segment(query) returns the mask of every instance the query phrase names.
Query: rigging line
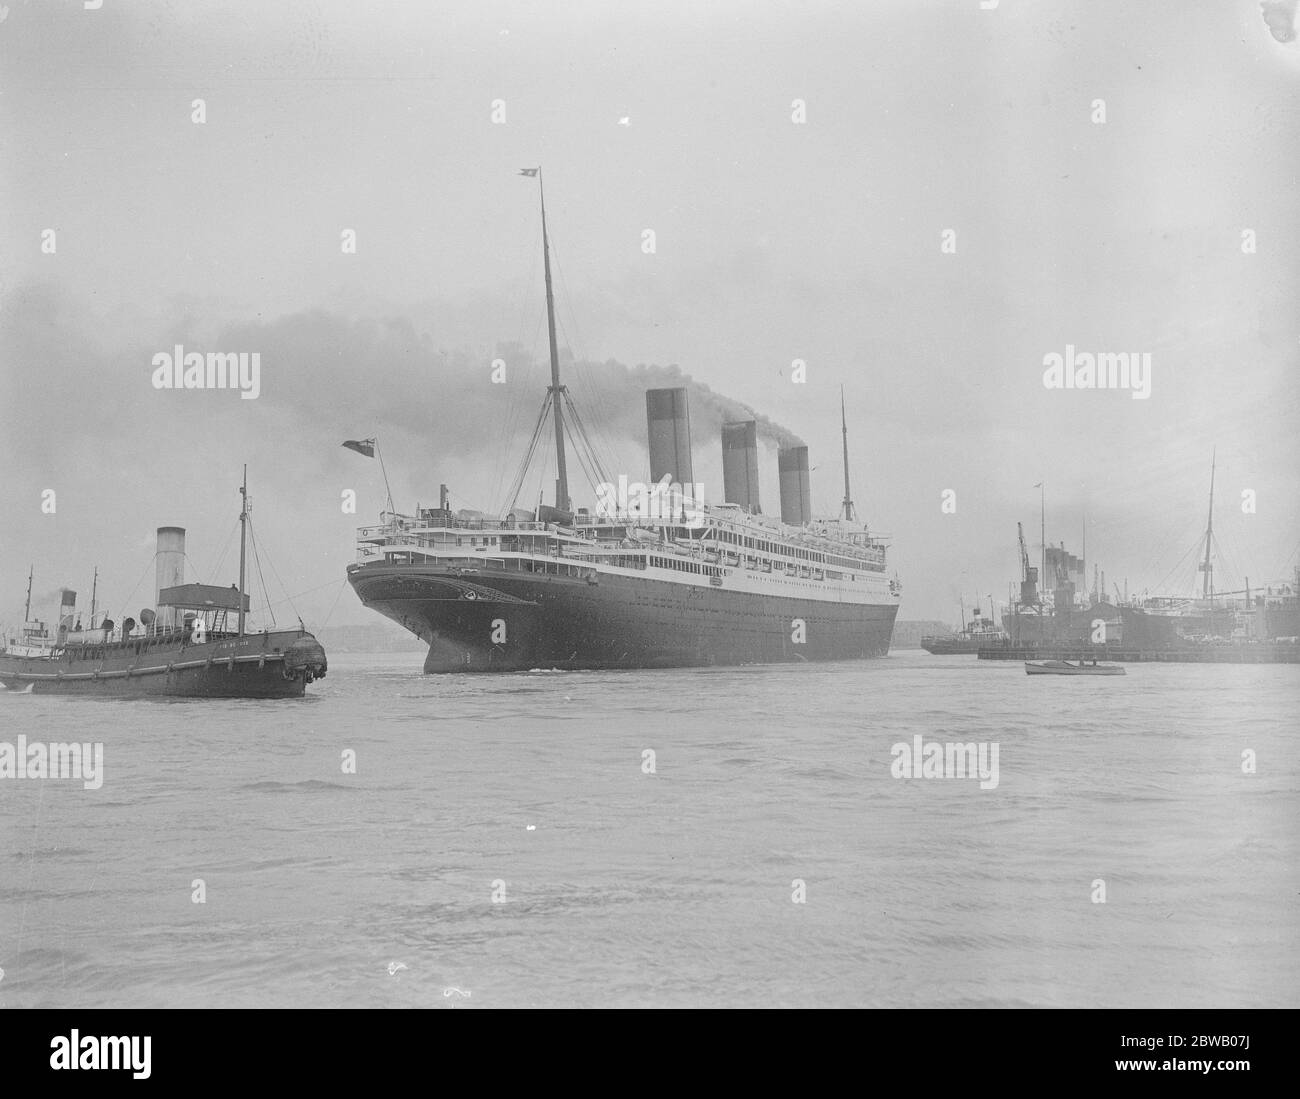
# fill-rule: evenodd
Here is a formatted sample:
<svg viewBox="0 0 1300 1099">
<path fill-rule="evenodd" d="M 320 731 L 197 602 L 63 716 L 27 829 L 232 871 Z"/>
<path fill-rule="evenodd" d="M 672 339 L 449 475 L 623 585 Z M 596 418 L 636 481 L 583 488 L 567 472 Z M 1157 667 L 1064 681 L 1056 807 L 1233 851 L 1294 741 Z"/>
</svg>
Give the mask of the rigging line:
<svg viewBox="0 0 1300 1099">
<path fill-rule="evenodd" d="M 574 419 L 567 419 L 564 425 L 566 438 L 570 441 L 573 450 L 583 470 L 585 476 L 591 480 L 593 455 L 590 442 L 581 428 L 581 424 L 576 420 L 576 410 L 567 391 L 563 396 L 565 400 L 565 406 L 575 414 Z M 591 481 L 592 486 L 596 483 Z"/>
<path fill-rule="evenodd" d="M 583 396 L 599 417 L 597 423 L 599 431 L 603 432 L 602 421 L 612 421 L 608 405 L 590 372 L 584 368 L 587 358 L 582 352 L 584 340 L 578 328 L 576 313 L 570 304 L 574 299 L 569 289 L 562 259 L 552 239 L 551 248 L 553 266 L 558 275 L 564 304 L 563 310 L 557 316 L 557 324 L 569 347 L 572 358 L 572 373 Z M 622 449 L 615 446 L 608 436 L 599 439 L 583 425 L 584 442 L 604 481 L 609 479 L 602 471 L 620 464 Z M 570 393 L 568 404 L 577 416 Z M 569 336 L 568 326 L 573 326 L 574 334 Z M 567 314 L 569 325 L 564 322 Z"/>
<path fill-rule="evenodd" d="M 534 511 L 533 500 L 533 494 L 526 486 L 529 472 L 536 475 L 538 488 L 537 499 L 543 499 L 541 490 L 546 483 L 546 475 L 550 468 L 546 452 L 548 432 L 543 432 L 537 441 L 537 456 L 529 460 L 528 467 L 524 474 L 524 485 L 520 487 L 521 492 L 525 492 L 529 494 L 524 499 L 524 507 L 530 511 Z"/>
<path fill-rule="evenodd" d="M 536 351 L 540 329 L 545 319 L 545 309 L 538 306 L 536 300 L 528 293 L 530 278 L 527 274 L 518 280 L 518 321 L 516 329 L 520 341 L 518 346 L 530 356 L 532 366 L 536 363 Z M 507 440 L 513 436 L 523 414 L 524 403 L 521 398 L 522 387 L 516 387 L 512 394 L 512 399 L 508 412 L 507 424 L 508 428 Z M 533 328 L 533 338 L 525 342 L 526 326 L 530 316 L 536 318 Z M 497 479 L 498 499 L 500 485 L 505 473 L 504 467 Z M 508 364 L 507 368 L 512 369 L 520 364 Z"/>
<path fill-rule="evenodd" d="M 608 470 L 615 468 L 622 468 L 621 455 L 621 448 L 615 446 L 601 428 L 600 421 L 596 421 L 597 430 L 593 431 L 579 413 L 576 399 L 569 393 L 568 404 L 574 418 L 578 421 L 585 443 L 605 481 L 609 481 Z M 586 388 L 591 391 L 594 399 L 589 402 L 593 407 L 601 404 L 595 392 L 594 386 L 588 381 Z"/>
<path fill-rule="evenodd" d="M 602 444 L 599 436 L 588 427 L 587 423 L 580 413 L 576 402 L 570 397 L 569 406 L 573 417 L 591 453 L 592 458 L 595 463 L 603 481 L 610 481 L 608 471 L 616 466 L 611 448 Z"/>
<path fill-rule="evenodd" d="M 1278 568 L 1274 571 L 1272 575 L 1287 578 L 1287 582 L 1291 582 L 1287 574 L 1287 568 L 1300 552 L 1300 539 L 1296 544 L 1283 560 Z"/>
<path fill-rule="evenodd" d="M 287 587 L 280 576 L 272 558 L 268 552 L 267 557 L 267 562 L 279 584 L 289 604 L 295 615 L 301 622 L 301 617 L 296 607 L 293 602 L 293 598 L 287 590 Z"/>
<path fill-rule="evenodd" d="M 286 597 L 267 604 L 267 606 L 277 606 L 288 603 L 292 608 L 292 599 L 296 597 L 298 598 L 335 586 L 332 580 L 324 584 L 318 585 L 312 588 L 301 591 L 292 596 L 286 595 Z M 343 582 L 347 583 L 346 576 Z"/>
<path fill-rule="evenodd" d="M 1229 578 L 1242 578 L 1243 574 L 1238 567 L 1238 559 L 1225 553 L 1220 544 L 1219 537 L 1216 531 L 1212 536 L 1213 558 L 1217 559 L 1219 565 L 1223 567 L 1222 571 L 1226 571 Z"/>
<path fill-rule="evenodd" d="M 573 360 L 573 373 L 583 391 L 584 398 L 601 418 L 607 421 L 611 419 L 609 408 L 600 393 L 593 376 L 582 366 L 589 361 L 585 351 L 585 339 L 579 329 L 576 311 L 571 307 L 575 299 L 568 286 L 562 258 L 552 242 L 552 260 L 559 279 L 564 305 L 562 311 L 557 316 L 557 323 L 569 347 Z M 570 325 L 574 329 L 571 337 L 568 331 Z M 566 326 L 565 315 L 569 322 Z"/>
<path fill-rule="evenodd" d="M 149 570 L 156 560 L 157 554 L 156 551 L 146 566 L 140 577 L 123 602 L 119 610 L 117 617 L 119 622 L 126 616 L 125 607 L 130 604 L 134 597 L 136 592 L 143 581 Z"/>
<path fill-rule="evenodd" d="M 566 424 L 565 432 L 571 441 L 574 454 L 582 471 L 588 482 L 594 489 L 597 482 L 593 477 L 589 457 L 581 447 Z"/>
<path fill-rule="evenodd" d="M 551 248 L 553 266 L 558 275 L 564 303 L 564 311 L 569 317 L 574 329 L 574 338 L 568 339 L 566 330 L 565 334 L 576 364 L 578 360 L 586 358 L 582 351 L 585 341 L 577 326 L 577 317 L 572 305 L 576 299 L 569 289 L 560 253 L 552 239 Z M 564 319 L 556 317 L 562 327 Z"/>
<path fill-rule="evenodd" d="M 238 527 L 238 520 L 236 519 L 229 530 L 227 538 L 216 564 L 208 574 L 210 580 L 214 581 L 219 574 L 222 565 L 233 541 L 234 534 Z"/>
<path fill-rule="evenodd" d="M 463 496 L 449 488 L 447 494 L 449 498 L 454 498 L 462 504 L 469 510 L 475 511 L 482 515 L 487 515 L 487 512 L 477 506 L 478 502 Z"/>
<path fill-rule="evenodd" d="M 626 451 L 621 443 L 614 441 L 613 437 L 605 429 L 603 424 L 598 422 L 595 429 L 596 435 L 602 446 L 606 470 L 626 469 L 630 472 L 631 468 L 626 461 Z"/>
<path fill-rule="evenodd" d="M 594 449 L 596 444 L 601 444 L 607 453 L 607 457 L 617 457 L 618 448 L 613 443 L 611 438 L 605 434 L 603 424 L 613 419 L 608 403 L 603 397 L 592 372 L 588 370 L 586 360 L 575 357 L 572 372 L 583 402 L 594 412 L 597 431 L 586 430 Z M 564 331 L 564 326 L 562 320 L 559 327 Z M 612 469 L 615 462 L 607 462 Z"/>
<path fill-rule="evenodd" d="M 210 581 L 216 573 L 216 569 L 214 568 L 206 572 L 198 567 L 196 563 L 195 570 L 200 576 L 207 576 Z M 223 544 L 221 557 L 218 558 L 218 566 L 224 558 L 225 547 Z M 230 530 L 227 536 L 227 546 L 234 530 Z M 188 553 L 185 553 L 185 559 L 193 563 Z M 237 527 L 237 519 L 232 526 Z"/>
<path fill-rule="evenodd" d="M 550 458 L 553 445 L 553 433 L 544 431 L 539 441 L 539 450 L 540 460 L 536 461 L 537 484 L 537 498 L 544 501 L 545 497 L 546 483 L 551 470 Z M 532 511 L 531 496 L 525 503 Z"/>
<path fill-rule="evenodd" d="M 1186 550 L 1166 576 L 1156 585 L 1152 589 L 1153 593 L 1159 593 L 1164 587 L 1167 582 L 1182 566 L 1192 553 L 1200 547 L 1193 545 Z"/>
<path fill-rule="evenodd" d="M 496 475 L 493 499 L 500 500 L 502 485 L 509 466 L 508 456 L 514 439 L 518 431 L 524 403 L 522 396 L 525 387 L 516 384 L 511 387 L 502 424 L 501 441 L 493 464 Z M 524 343 L 525 324 L 528 308 L 526 301 L 526 280 L 519 280 L 517 309 L 519 316 L 515 346 L 521 350 L 528 346 L 528 353 L 532 356 L 532 347 Z M 506 362 L 507 379 L 505 384 L 510 385 L 509 372 L 518 368 L 522 373 L 522 363 Z"/>
<path fill-rule="evenodd" d="M 203 583 L 202 577 L 206 574 L 199 567 L 192 557 L 186 552 L 182 552 L 182 558 L 193 570 L 195 574 L 201 579 L 197 582 Z"/>
<path fill-rule="evenodd" d="M 266 603 L 266 608 L 271 615 L 273 625 L 278 625 L 273 611 L 270 604 L 270 593 L 263 576 L 257 538 L 251 522 L 251 516 L 248 516 L 250 537 L 252 543 L 254 562 L 258 572 L 259 579 L 262 585 L 263 596 Z M 291 609 L 296 613 L 296 608 L 290 603 Z"/>
<path fill-rule="evenodd" d="M 597 456 L 592 452 L 587 455 L 590 464 L 589 479 L 593 493 L 598 493 L 600 483 L 611 483 L 609 475 L 602 466 Z"/>
<path fill-rule="evenodd" d="M 1243 561 L 1261 563 L 1264 559 L 1265 550 L 1261 548 L 1243 551 L 1241 544 L 1237 540 L 1233 530 L 1229 529 L 1225 532 L 1228 540 L 1228 549 L 1238 563 Z M 1253 539 L 1247 538 L 1249 544 Z"/>
<path fill-rule="evenodd" d="M 320 629 L 326 628 L 336 608 L 343 591 L 348 585 L 348 578 L 345 576 L 339 585 L 333 602 Z"/>
<path fill-rule="evenodd" d="M 505 494 L 497 497 L 500 502 L 499 513 L 504 516 L 515 506 L 527 465 L 528 460 L 532 452 L 533 442 L 531 439 L 523 455 L 523 459 L 512 480 L 510 485 Z"/>
<path fill-rule="evenodd" d="M 541 415 L 527 445 L 505 497 L 500 497 L 502 504 L 500 511 L 502 515 L 507 514 L 516 504 L 536 443 L 541 424 Z"/>
<path fill-rule="evenodd" d="M 533 460 L 545 423 L 547 410 L 550 404 L 551 395 L 549 391 L 543 401 L 534 430 L 523 460 L 519 467 L 515 478 L 512 482 L 509 501 L 503 512 L 507 512 L 515 507 L 519 493 L 522 489 L 530 466 Z"/>
<path fill-rule="evenodd" d="M 574 423 L 577 430 L 590 451 L 590 457 L 601 482 L 609 483 L 611 479 L 608 473 L 608 466 L 602 461 L 602 457 L 596 448 L 575 403 L 571 399 L 567 402 Z"/>
<path fill-rule="evenodd" d="M 574 448 L 581 460 L 585 460 L 588 465 L 584 466 L 590 480 L 593 465 L 596 472 L 600 473 L 600 462 L 593 443 L 580 418 L 576 404 L 566 392 L 566 404 L 572 426 L 568 433 L 572 439 Z M 606 476 L 599 480 L 609 480 Z M 566 422 L 566 429 L 571 425 Z M 596 482 L 592 481 L 594 488 Z"/>
<path fill-rule="evenodd" d="M 501 490 L 506 476 L 511 467 L 509 455 L 521 439 L 521 431 L 524 421 L 526 402 L 524 398 L 529 389 L 518 379 L 513 386 L 500 458 L 497 464 L 498 473 L 492 499 L 498 501 L 505 499 Z M 514 476 L 510 486 L 514 486 Z M 519 372 L 523 373 L 522 365 Z M 535 365 L 530 361 L 530 366 Z"/>
</svg>

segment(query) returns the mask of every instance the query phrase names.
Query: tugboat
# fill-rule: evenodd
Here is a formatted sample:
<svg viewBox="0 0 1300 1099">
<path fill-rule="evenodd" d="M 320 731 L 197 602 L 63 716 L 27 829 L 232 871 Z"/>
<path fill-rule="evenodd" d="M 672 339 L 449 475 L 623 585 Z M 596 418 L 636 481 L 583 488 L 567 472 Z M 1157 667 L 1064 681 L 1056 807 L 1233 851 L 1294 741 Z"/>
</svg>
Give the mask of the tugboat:
<svg viewBox="0 0 1300 1099">
<path fill-rule="evenodd" d="M 157 528 L 157 607 L 141 609 L 139 623 L 128 617 L 119 625 L 106 617 L 98 627 L 87 629 L 74 625 L 76 593 L 66 589 L 62 592 L 60 616 L 53 632 L 43 622 L 31 620 L 31 576 L 23 629 L 18 636 L 5 639 L 0 652 L 0 684 L 10 691 L 139 697 L 274 698 L 303 696 L 307 684 L 327 675 L 327 660 L 322 646 L 300 623 L 297 629 L 272 629 L 250 634 L 245 628 L 250 599 L 245 591 L 248 506 L 246 469 L 241 491 L 239 584 L 226 587 L 184 582 L 185 530 L 176 526 Z M 233 630 L 228 622 L 232 611 L 236 617 Z"/>
<path fill-rule="evenodd" d="M 933 655 L 954 655 L 977 654 L 981 648 L 1004 646 L 1010 642 L 1010 636 L 998 627 L 994 619 L 982 616 L 978 602 L 968 623 L 965 618 L 964 599 L 961 603 L 963 624 L 959 633 L 948 635 L 926 635 L 921 638 L 921 647 Z M 993 612 L 991 595 L 989 609 Z"/>
</svg>

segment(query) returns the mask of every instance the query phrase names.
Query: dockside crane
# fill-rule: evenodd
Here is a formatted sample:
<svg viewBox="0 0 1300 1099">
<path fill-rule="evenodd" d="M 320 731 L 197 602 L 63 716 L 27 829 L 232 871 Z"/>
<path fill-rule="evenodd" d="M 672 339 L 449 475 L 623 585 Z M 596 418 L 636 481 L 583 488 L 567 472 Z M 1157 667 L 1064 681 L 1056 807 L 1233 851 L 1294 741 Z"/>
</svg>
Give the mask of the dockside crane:
<svg viewBox="0 0 1300 1099">
<path fill-rule="evenodd" d="M 1031 565 L 1023 530 L 1023 525 L 1017 522 L 1018 538 L 1022 569 L 1021 604 L 1037 604 L 1037 568 Z"/>
</svg>

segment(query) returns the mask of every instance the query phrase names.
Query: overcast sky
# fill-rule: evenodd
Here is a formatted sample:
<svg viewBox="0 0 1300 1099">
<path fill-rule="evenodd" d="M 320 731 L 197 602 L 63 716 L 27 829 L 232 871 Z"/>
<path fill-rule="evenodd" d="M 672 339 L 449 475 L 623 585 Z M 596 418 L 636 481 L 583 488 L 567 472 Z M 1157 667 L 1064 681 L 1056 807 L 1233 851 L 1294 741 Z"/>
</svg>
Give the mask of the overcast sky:
<svg viewBox="0 0 1300 1099">
<path fill-rule="evenodd" d="M 190 578 L 229 584 L 240 467 L 246 461 L 272 597 L 287 589 L 309 626 L 378 620 L 341 586 L 357 524 L 373 521 L 384 499 L 378 465 L 339 447 L 342 440 L 378 434 L 398 506 L 434 503 L 443 480 L 459 506 L 499 509 L 547 383 L 537 186 L 517 169 L 544 166 L 567 382 L 619 473 L 645 476 L 643 387 L 684 375 L 767 416 L 811 445 L 815 507 L 833 514 L 840 500 L 839 386 L 848 400 L 854 496 L 864 519 L 893 538 L 890 564 L 905 584 L 902 618 L 955 618 L 958 595 L 1005 594 L 1018 573 L 1017 520 L 1038 553 L 1039 481 L 1046 483 L 1048 538 L 1078 553 L 1086 519 L 1088 560 L 1132 590 L 1189 587 L 1216 446 L 1220 589 L 1289 577 L 1300 537 L 1298 412 L 1300 105 L 1295 3 L 1098 0 L 833 3 L 469 3 L 104 1 L 102 8 L 8 0 L 0 43 L 0 621 L 18 621 L 30 563 L 38 597 L 69 583 L 88 601 L 92 568 L 101 569 L 100 606 L 132 614 L 152 600 L 153 529 L 167 523 L 189 528 Z M 152 357 L 174 348 L 261 354 L 261 395 L 153 389 Z M 1151 354 L 1151 393 L 1045 389 L 1044 355 L 1078 350 Z M 720 496 L 719 411 L 694 395 L 696 478 Z M 766 502 L 776 511 L 775 450 L 763 453 Z M 359 492 L 358 516 L 339 507 L 346 488 Z M 507 361 L 506 385 L 489 381 L 496 356 Z"/>
</svg>

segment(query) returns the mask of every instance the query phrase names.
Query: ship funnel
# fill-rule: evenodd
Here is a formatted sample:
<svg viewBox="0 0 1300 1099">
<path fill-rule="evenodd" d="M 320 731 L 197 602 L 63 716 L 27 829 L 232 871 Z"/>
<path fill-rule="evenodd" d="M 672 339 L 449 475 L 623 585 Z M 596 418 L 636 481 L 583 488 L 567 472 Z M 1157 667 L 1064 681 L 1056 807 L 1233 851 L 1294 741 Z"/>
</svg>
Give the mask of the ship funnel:
<svg viewBox="0 0 1300 1099">
<path fill-rule="evenodd" d="M 684 485 L 693 483 L 693 475 L 687 393 L 686 388 L 648 389 L 646 399 L 651 482 L 657 482 L 669 475 L 670 482 Z"/>
<path fill-rule="evenodd" d="M 812 520 L 811 507 L 808 456 L 808 449 L 805 445 L 778 449 L 778 465 L 780 488 L 781 518 L 783 523 L 794 526 L 806 525 Z"/>
<path fill-rule="evenodd" d="M 77 595 L 75 591 L 66 588 L 61 590 L 60 601 L 60 609 L 58 621 L 58 632 L 60 644 L 66 638 L 66 634 L 74 628 L 76 599 Z"/>
<path fill-rule="evenodd" d="M 158 608 L 158 626 L 165 628 L 179 625 L 176 609 L 161 605 L 161 594 L 164 589 L 184 585 L 185 528 L 170 526 L 157 528 L 156 559 L 156 585 L 155 604 Z"/>
<path fill-rule="evenodd" d="M 761 514 L 759 487 L 758 451 L 756 421 L 752 421 L 725 423 L 722 428 L 724 498 L 726 502 L 739 505 L 748 514 Z"/>
</svg>

